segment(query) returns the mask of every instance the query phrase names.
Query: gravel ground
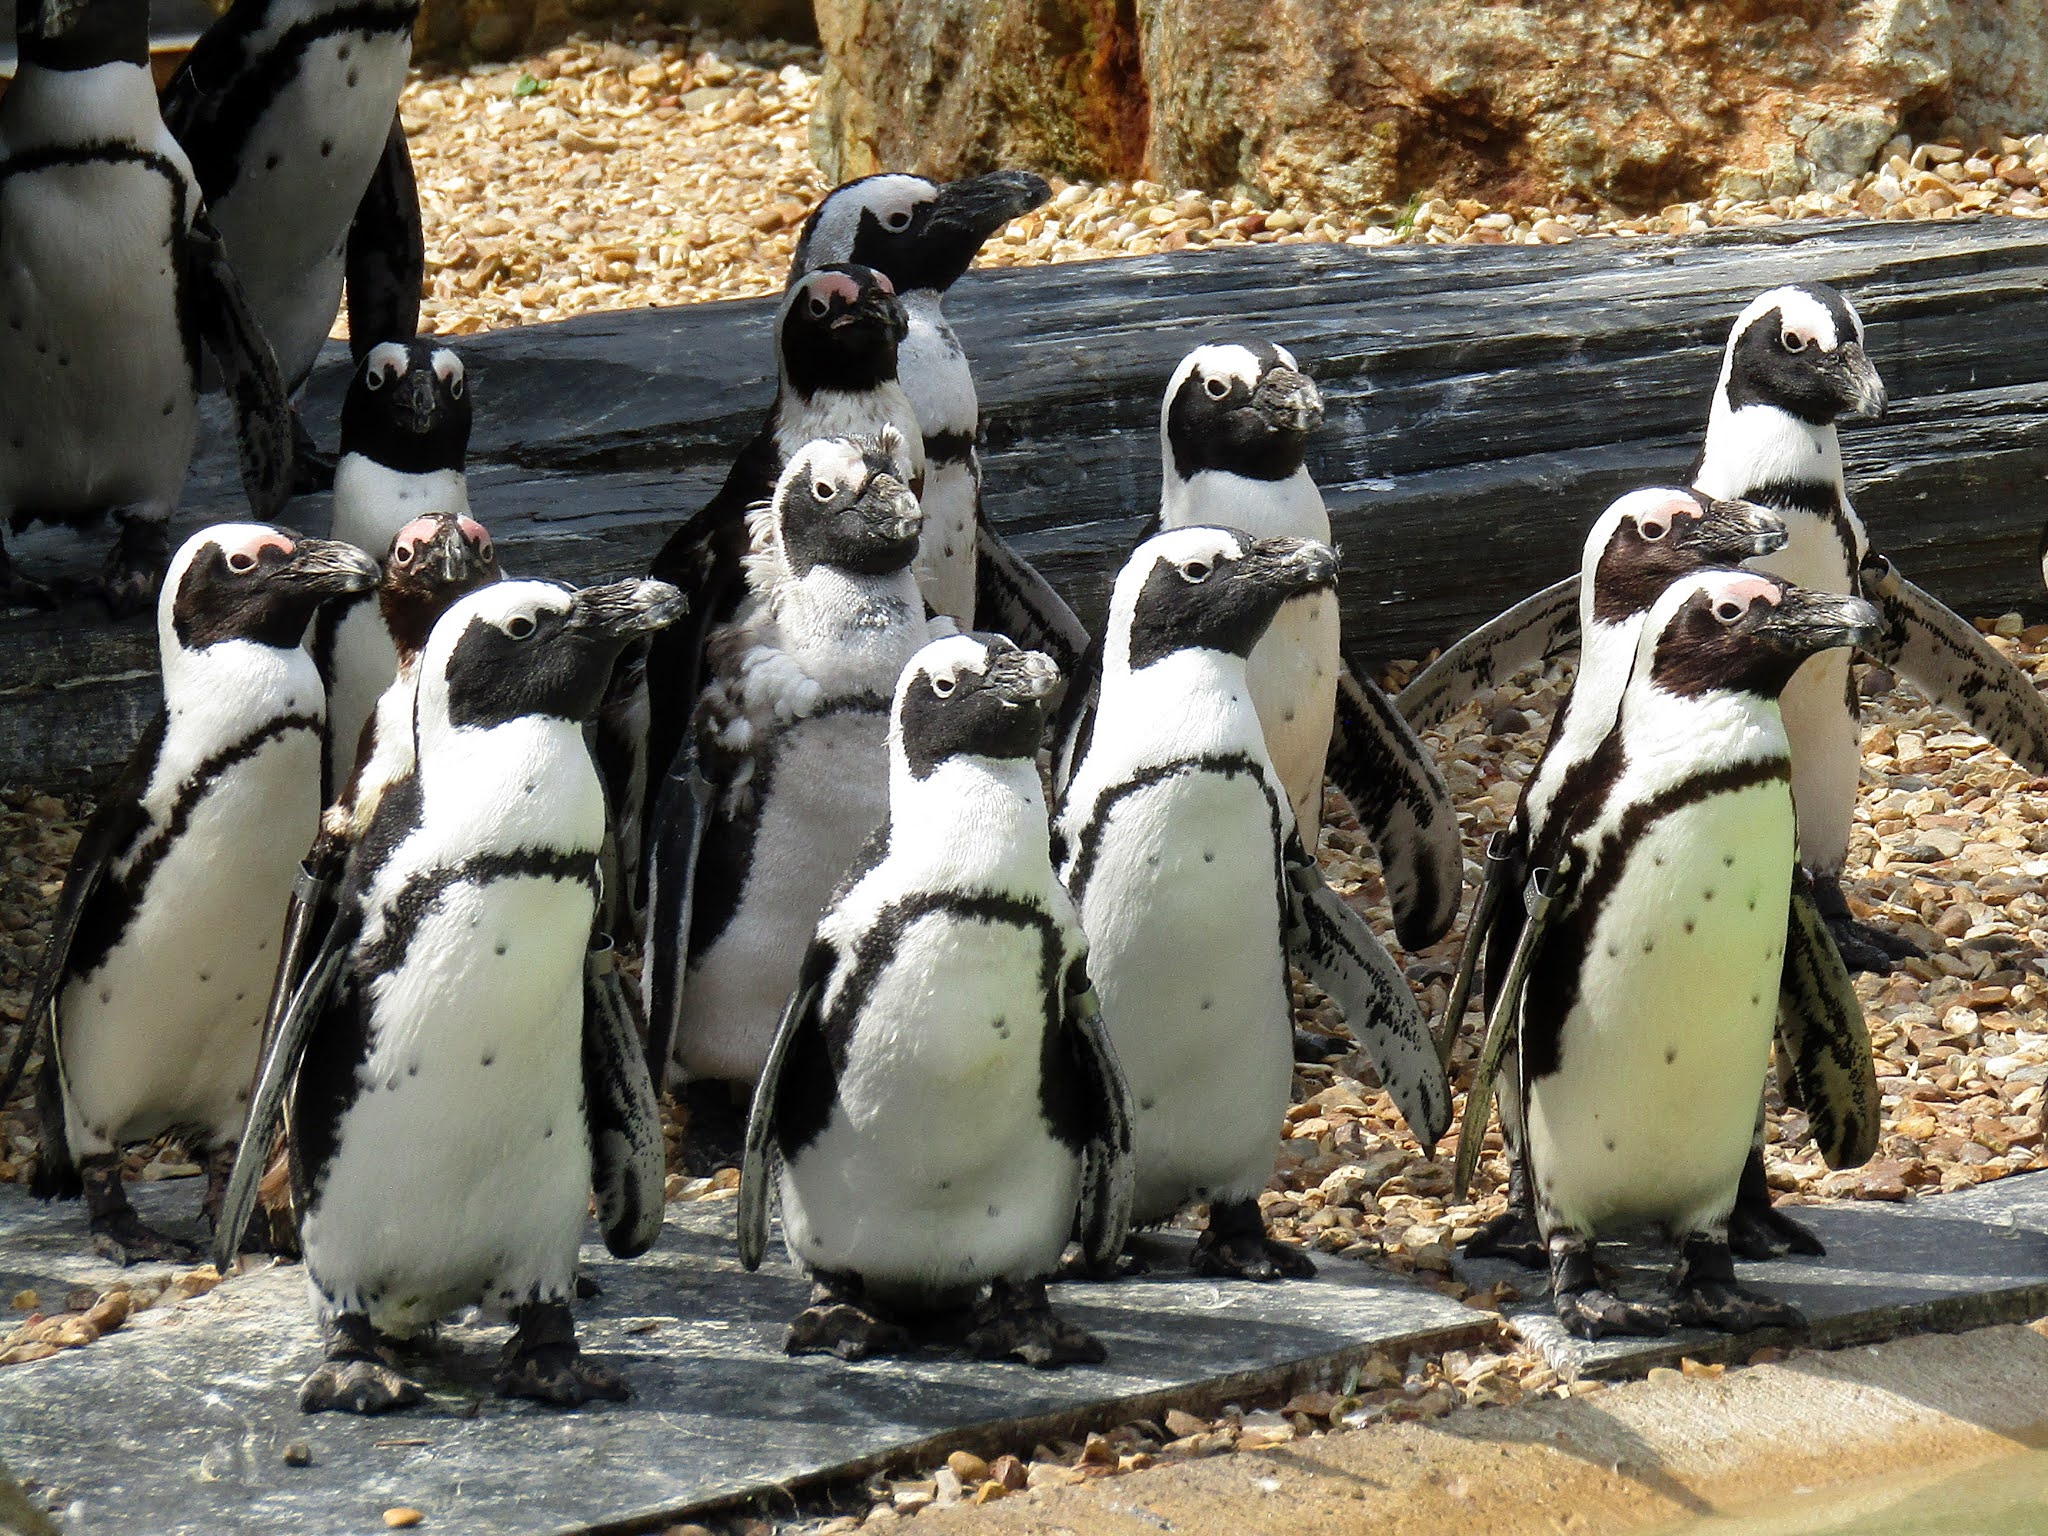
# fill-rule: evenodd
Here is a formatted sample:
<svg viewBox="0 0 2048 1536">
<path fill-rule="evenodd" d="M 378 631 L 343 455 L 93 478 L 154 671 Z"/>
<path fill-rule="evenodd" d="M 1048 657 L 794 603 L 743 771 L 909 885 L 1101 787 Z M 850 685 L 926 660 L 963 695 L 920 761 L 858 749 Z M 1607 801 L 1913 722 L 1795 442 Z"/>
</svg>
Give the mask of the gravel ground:
<svg viewBox="0 0 2048 1536">
<path fill-rule="evenodd" d="M 808 120 L 820 68 L 816 50 L 775 42 L 741 42 L 647 26 L 602 42 L 574 41 L 520 64 L 421 74 L 401 103 L 421 188 L 430 279 L 422 326 L 450 336 L 577 313 L 770 293 L 781 288 L 801 221 L 827 187 L 809 158 Z M 1801 218 L 1950 218 L 1979 212 L 2041 217 L 2048 137 L 1956 137 L 1918 145 L 1902 137 L 1886 147 L 1879 170 L 1834 193 L 1722 198 L 1623 215 L 1562 198 L 1548 206 L 1424 198 L 1362 220 L 1139 182 L 1057 185 L 1052 204 L 1015 222 L 985 248 L 983 264 L 999 266 L 1139 254 L 1224 243 L 1309 241 L 1530 244 L 1763 225 Z"/>
</svg>

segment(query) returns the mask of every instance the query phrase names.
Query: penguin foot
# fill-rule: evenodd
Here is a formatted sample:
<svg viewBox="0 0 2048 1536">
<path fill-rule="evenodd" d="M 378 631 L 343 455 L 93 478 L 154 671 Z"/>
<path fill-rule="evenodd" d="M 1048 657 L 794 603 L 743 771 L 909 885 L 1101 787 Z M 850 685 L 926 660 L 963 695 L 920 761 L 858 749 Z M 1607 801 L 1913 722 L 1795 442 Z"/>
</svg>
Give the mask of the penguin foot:
<svg viewBox="0 0 2048 1536">
<path fill-rule="evenodd" d="M 993 1284 L 988 1295 L 975 1303 L 965 1341 L 977 1360 L 1015 1359 L 1036 1368 L 1053 1368 L 1073 1363 L 1099 1364 L 1107 1358 L 1107 1351 L 1098 1339 L 1076 1326 L 1060 1319 L 1052 1310 L 1042 1281 L 1017 1284 L 999 1280 Z"/>
<path fill-rule="evenodd" d="M 1827 916 L 1825 920 L 1846 967 L 1852 972 L 1889 973 L 1897 961 L 1910 958 L 1924 958 L 1927 951 L 1911 940 L 1842 914 Z"/>
<path fill-rule="evenodd" d="M 1138 1255 L 1125 1251 L 1103 1264 L 1092 1264 L 1080 1247 L 1076 1244 L 1064 1255 L 1057 1270 L 1051 1278 L 1053 1283 L 1076 1282 L 1112 1282 L 1150 1274 L 1151 1264 Z"/>
<path fill-rule="evenodd" d="M 1595 1286 L 1555 1294 L 1554 1311 L 1566 1330 L 1578 1337 L 1591 1340 L 1611 1336 L 1659 1336 L 1669 1332 L 1673 1324 L 1674 1306 L 1664 1303 L 1626 1301 L 1607 1289 Z"/>
<path fill-rule="evenodd" d="M 1533 1269 L 1543 1269 L 1546 1264 L 1544 1243 L 1532 1211 L 1525 1206 L 1511 1206 L 1504 1212 L 1486 1222 L 1464 1243 L 1462 1251 L 1467 1258 L 1496 1257 Z"/>
<path fill-rule="evenodd" d="M 382 1414 L 415 1405 L 426 1397 L 422 1385 L 381 1359 L 330 1359 L 309 1376 L 300 1388 L 299 1405 L 304 1414 L 333 1411 L 364 1415 Z"/>
<path fill-rule="evenodd" d="M 604 1288 L 601 1282 L 586 1271 L 579 1270 L 574 1281 L 574 1293 L 577 1300 L 587 1300 L 601 1297 L 604 1293 Z"/>
<path fill-rule="evenodd" d="M 1212 1203 L 1208 1227 L 1198 1240 L 1191 1261 L 1191 1270 L 1200 1275 L 1267 1282 L 1287 1278 L 1309 1278 L 1317 1272 L 1315 1263 L 1306 1252 L 1268 1236 L 1255 1199 L 1226 1204 Z"/>
<path fill-rule="evenodd" d="M 680 1098 L 686 1114 L 680 1160 L 685 1171 L 695 1177 L 708 1177 L 725 1168 L 737 1168 L 742 1160 L 746 1128 L 746 1111 L 735 1105 L 730 1084 L 716 1079 L 689 1082 L 681 1091 Z"/>
<path fill-rule="evenodd" d="M 0 551 L 0 609 L 25 608 L 47 611 L 56 608 L 61 602 L 60 594 L 48 585 L 20 574 L 7 558 L 4 551 Z"/>
<path fill-rule="evenodd" d="M 95 1215 L 90 1220 L 89 1229 L 93 1251 L 124 1268 L 146 1262 L 192 1263 L 198 1258 L 197 1249 L 190 1243 L 160 1233 L 144 1224 L 132 1207 L 124 1207 Z"/>
<path fill-rule="evenodd" d="M 785 1354 L 829 1353 L 849 1362 L 875 1355 L 898 1355 L 910 1352 L 916 1345 L 912 1333 L 904 1327 L 880 1316 L 865 1300 L 857 1277 L 819 1274 L 815 1278 L 809 1306 L 791 1324 L 784 1342 Z"/>
<path fill-rule="evenodd" d="M 1767 1328 L 1796 1328 L 1804 1326 L 1804 1315 L 1792 1304 L 1728 1281 L 1707 1279 L 1691 1283 L 1674 1292 L 1674 1317 L 1681 1324 L 1735 1333 L 1749 1332 Z"/>
<path fill-rule="evenodd" d="M 537 1301 L 522 1304 L 512 1312 L 517 1331 L 507 1344 L 493 1382 L 501 1396 L 527 1398 L 560 1407 L 575 1407 L 596 1399 L 623 1401 L 631 1395 L 621 1374 L 582 1355 L 575 1338 L 573 1321 L 566 1302 Z"/>
<path fill-rule="evenodd" d="M 1344 1057 L 1356 1049 L 1355 1042 L 1342 1037 L 1326 1035 L 1296 1027 L 1293 1031 L 1293 1057 L 1298 1064 L 1319 1065 Z"/>
<path fill-rule="evenodd" d="M 291 411 L 293 439 L 292 495 L 314 494 L 332 489 L 338 460 L 336 456 L 320 449 L 305 426 L 296 406 Z"/>
<path fill-rule="evenodd" d="M 1811 1229 L 1766 1201 L 1758 1206 L 1739 1201 L 1729 1217 L 1728 1242 L 1734 1255 L 1746 1260 L 1765 1261 L 1793 1254 L 1820 1256 L 1826 1254 L 1825 1246 Z"/>
<path fill-rule="evenodd" d="M 165 520 L 134 517 L 120 520 L 120 529 L 114 549 L 110 553 L 93 589 L 117 620 L 147 611 L 153 606 L 169 560 L 168 529 Z"/>
</svg>

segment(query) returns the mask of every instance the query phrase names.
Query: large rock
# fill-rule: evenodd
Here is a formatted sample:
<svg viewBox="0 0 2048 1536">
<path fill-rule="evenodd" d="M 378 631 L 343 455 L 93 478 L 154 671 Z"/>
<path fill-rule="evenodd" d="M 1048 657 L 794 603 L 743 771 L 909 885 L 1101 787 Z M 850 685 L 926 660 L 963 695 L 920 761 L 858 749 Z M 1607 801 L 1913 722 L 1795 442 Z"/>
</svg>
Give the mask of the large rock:
<svg viewBox="0 0 2048 1536">
<path fill-rule="evenodd" d="M 1137 177 L 1363 212 L 1426 190 L 1535 201 L 1561 190 L 1625 206 L 1650 207 L 1727 188 L 1745 196 L 1832 188 L 1865 170 L 1895 131 L 1930 134 L 1946 125 L 2031 131 L 2048 123 L 2048 0 L 1496 0 L 840 0 L 815 0 L 827 65 L 812 137 L 821 166 L 836 179 L 887 166 L 949 176 L 1010 164 L 1092 179 Z"/>
<path fill-rule="evenodd" d="M 808 42 L 815 34 L 808 0 L 425 0 L 415 30 L 415 55 L 422 58 L 461 59 L 504 59 L 547 47 L 578 31 L 603 30 L 607 23 L 639 18 L 713 28 L 738 37 L 772 36 Z"/>
</svg>

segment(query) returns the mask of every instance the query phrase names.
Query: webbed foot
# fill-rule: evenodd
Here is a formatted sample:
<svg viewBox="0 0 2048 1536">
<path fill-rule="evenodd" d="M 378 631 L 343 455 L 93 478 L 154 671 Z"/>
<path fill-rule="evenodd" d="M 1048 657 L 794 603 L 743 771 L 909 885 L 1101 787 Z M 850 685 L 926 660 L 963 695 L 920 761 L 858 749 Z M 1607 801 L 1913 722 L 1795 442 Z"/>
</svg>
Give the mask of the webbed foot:
<svg viewBox="0 0 2048 1536">
<path fill-rule="evenodd" d="M 999 1280 L 993 1284 L 988 1295 L 975 1304 L 966 1341 L 976 1358 L 986 1360 L 1015 1359 L 1037 1368 L 1052 1368 L 1072 1363 L 1101 1363 L 1108 1355 L 1100 1340 L 1076 1326 L 1060 1319 L 1052 1310 L 1042 1281 L 1015 1284 Z"/>
<path fill-rule="evenodd" d="M 1688 1325 L 1738 1333 L 1767 1328 L 1795 1328 L 1804 1325 L 1803 1314 L 1791 1304 L 1740 1285 L 1736 1279 L 1730 1246 L 1727 1238 L 1712 1233 L 1687 1236 L 1669 1286 L 1676 1320 Z"/>
<path fill-rule="evenodd" d="M 302 1412 L 340 1411 L 362 1415 L 381 1414 L 414 1405 L 426 1397 L 423 1386 L 397 1369 L 395 1352 L 360 1313 L 342 1313 L 326 1324 L 328 1358 L 301 1386 L 299 1400 Z"/>
<path fill-rule="evenodd" d="M 1525 1206 L 1510 1205 L 1508 1209 L 1481 1225 L 1463 1245 L 1463 1253 L 1466 1258 L 1496 1257 L 1533 1269 L 1543 1269 L 1546 1263 L 1544 1244 L 1533 1212 Z"/>
<path fill-rule="evenodd" d="M 514 1309 L 515 1335 L 507 1344 L 493 1383 L 501 1396 L 527 1398 L 560 1407 L 575 1407 L 597 1399 L 624 1401 L 631 1395 L 621 1374 L 582 1355 L 575 1338 L 573 1322 L 566 1302 L 526 1302 Z"/>
<path fill-rule="evenodd" d="M 1356 1049 L 1355 1043 L 1344 1037 L 1323 1034 L 1297 1027 L 1293 1031 L 1293 1058 L 1298 1064 L 1319 1065 L 1344 1057 Z"/>
<path fill-rule="evenodd" d="M 1268 1236 L 1255 1199 L 1236 1202 L 1212 1203 L 1207 1229 L 1198 1240 L 1191 1261 L 1191 1270 L 1200 1275 L 1267 1282 L 1287 1278 L 1307 1278 L 1316 1274 L 1316 1264 L 1305 1251 Z"/>
<path fill-rule="evenodd" d="M 897 1355 L 911 1352 L 916 1342 L 908 1329 L 883 1317 L 864 1299 L 858 1278 L 822 1274 L 816 1275 L 809 1306 L 791 1324 L 784 1342 L 785 1354 L 829 1353 L 849 1362 L 875 1355 Z"/>
<path fill-rule="evenodd" d="M 731 1085 L 724 1081 L 706 1079 L 684 1085 L 679 1096 L 686 1113 L 681 1161 L 684 1169 L 694 1177 L 707 1177 L 724 1168 L 738 1168 L 742 1159 L 746 1128 L 746 1112 L 735 1105 Z"/>
<path fill-rule="evenodd" d="M 88 1230 L 94 1252 L 123 1267 L 145 1262 L 193 1263 L 199 1256 L 193 1244 L 160 1233 L 143 1223 L 129 1201 L 122 1183 L 118 1153 L 89 1156 L 80 1160 L 79 1168 L 88 1214 Z"/>
<path fill-rule="evenodd" d="M 1580 1338 L 1591 1339 L 1620 1335 L 1657 1336 L 1668 1333 L 1673 1325 L 1674 1306 L 1668 1302 L 1635 1302 L 1624 1300 L 1600 1282 L 1595 1269 L 1591 1239 L 1571 1233 L 1553 1235 L 1548 1244 L 1554 1311 L 1567 1331 Z"/>
<path fill-rule="evenodd" d="M 1728 1242 L 1735 1256 L 1752 1261 L 1765 1261 L 1793 1254 L 1820 1256 L 1826 1253 L 1825 1245 L 1813 1231 L 1784 1210 L 1773 1205 L 1766 1187 L 1760 1199 L 1750 1199 L 1746 1189 L 1729 1215 Z"/>
<path fill-rule="evenodd" d="M 0 609 L 27 608 L 46 611 L 56 608 L 62 600 L 60 594 L 47 584 L 21 574 L 4 551 L 0 549 Z"/>
<path fill-rule="evenodd" d="M 152 608 L 169 561 L 168 530 L 166 520 L 140 517 L 119 518 L 119 533 L 94 588 L 114 619 L 126 618 Z"/>
<path fill-rule="evenodd" d="M 1889 973 L 1897 961 L 1912 958 L 1924 958 L 1927 952 L 1913 940 L 1857 919 L 1850 910 L 1837 877 L 1814 873 L 1812 879 L 1815 901 L 1846 966 L 1851 972 Z"/>
</svg>

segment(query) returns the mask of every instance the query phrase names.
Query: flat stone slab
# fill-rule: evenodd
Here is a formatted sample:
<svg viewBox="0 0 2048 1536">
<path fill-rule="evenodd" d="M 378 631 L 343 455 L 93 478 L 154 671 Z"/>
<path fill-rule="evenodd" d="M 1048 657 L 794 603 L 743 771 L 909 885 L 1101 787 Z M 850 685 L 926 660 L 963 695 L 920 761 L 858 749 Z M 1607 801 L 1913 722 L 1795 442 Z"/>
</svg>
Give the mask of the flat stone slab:
<svg viewBox="0 0 2048 1536">
<path fill-rule="evenodd" d="M 1548 1277 L 1504 1261 L 1459 1262 L 1457 1277 L 1481 1289 L 1504 1279 L 1524 1294 L 1505 1310 L 1511 1326 L 1565 1378 L 1628 1376 L 1687 1357 L 1704 1361 L 1742 1360 L 1766 1345 L 1844 1346 L 1916 1332 L 1957 1330 L 2048 1315 L 2048 1175 L 2011 1176 L 1954 1194 L 1892 1204 L 1848 1202 L 1790 1208 L 1827 1245 L 1827 1256 L 1737 1265 L 1741 1282 L 1796 1304 L 1806 1317 L 1807 1328 L 1734 1335 L 1687 1328 L 1660 1338 L 1583 1341 L 1567 1333 L 1551 1311 Z M 1656 1295 L 1673 1258 L 1670 1249 L 1633 1245 L 1602 1246 L 1601 1258 L 1615 1269 L 1620 1293 L 1629 1298 Z"/>
<path fill-rule="evenodd" d="M 731 1202 L 674 1204 L 656 1250 L 628 1263 L 586 1246 L 585 1263 L 605 1292 L 578 1308 L 584 1347 L 626 1374 L 634 1399 L 568 1413 L 498 1400 L 489 1387 L 503 1327 L 450 1326 L 419 1370 L 431 1396 L 419 1409 L 373 1419 L 299 1413 L 295 1391 L 320 1354 L 299 1267 L 257 1267 L 198 1299 L 152 1309 L 98 1344 L 0 1372 L 0 1439 L 11 1472 L 55 1500 L 68 1533 L 364 1532 L 391 1506 L 420 1508 L 436 1529 L 573 1532 L 676 1517 L 741 1496 L 865 1473 L 896 1457 L 1022 1444 L 1189 1405 L 1328 1383 L 1375 1350 L 1442 1349 L 1470 1341 L 1488 1325 L 1485 1314 L 1363 1264 L 1324 1257 L 1319 1278 L 1260 1286 L 1190 1279 L 1184 1237 L 1153 1239 L 1154 1275 L 1116 1284 L 1057 1287 L 1054 1305 L 1108 1344 L 1108 1364 L 1050 1372 L 970 1361 L 935 1348 L 908 1360 L 853 1363 L 781 1354 L 783 1328 L 802 1306 L 806 1287 L 778 1250 L 758 1275 L 738 1267 Z M 120 1271 L 86 1256 L 80 1205 L 38 1206 L 14 1186 L 0 1186 L 0 1284 L 57 1296 L 73 1285 L 110 1283 Z M 136 1188 L 146 1219 L 196 1235 L 196 1179 Z M 287 1468 L 281 1452 L 293 1440 L 312 1447 L 311 1466 Z"/>
</svg>

